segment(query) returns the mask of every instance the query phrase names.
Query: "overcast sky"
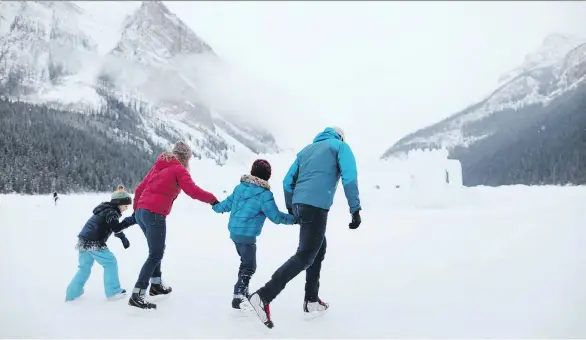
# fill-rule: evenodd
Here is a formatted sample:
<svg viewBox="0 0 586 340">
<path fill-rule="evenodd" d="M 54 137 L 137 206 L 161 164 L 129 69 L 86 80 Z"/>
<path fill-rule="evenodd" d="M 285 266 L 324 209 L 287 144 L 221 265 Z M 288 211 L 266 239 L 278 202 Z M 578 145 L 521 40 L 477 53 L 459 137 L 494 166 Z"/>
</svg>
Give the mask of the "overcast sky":
<svg viewBox="0 0 586 340">
<path fill-rule="evenodd" d="M 496 88 L 499 77 L 522 63 L 527 53 L 538 48 L 549 33 L 569 33 L 586 37 L 586 2 L 476 2 L 398 2 L 394 1 L 318 2 L 267 1 L 251 2 L 174 2 L 164 1 L 170 10 L 179 16 L 225 60 L 264 86 L 239 86 L 240 91 L 261 108 L 268 95 L 261 114 L 272 125 L 279 141 L 297 148 L 308 142 L 326 125 L 338 125 L 345 129 L 348 141 L 357 153 L 367 156 L 379 156 L 398 139 L 406 134 L 446 117 L 481 99 Z M 267 112 L 274 112 L 275 117 L 267 117 Z"/>
</svg>

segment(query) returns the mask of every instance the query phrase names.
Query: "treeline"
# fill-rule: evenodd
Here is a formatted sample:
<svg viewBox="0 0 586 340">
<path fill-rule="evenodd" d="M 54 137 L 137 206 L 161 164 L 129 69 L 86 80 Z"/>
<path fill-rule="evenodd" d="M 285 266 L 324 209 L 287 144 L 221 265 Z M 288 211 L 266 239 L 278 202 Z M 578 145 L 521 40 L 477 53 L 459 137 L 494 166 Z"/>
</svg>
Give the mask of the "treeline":
<svg viewBox="0 0 586 340">
<path fill-rule="evenodd" d="M 469 133 L 478 133 L 478 129 L 493 132 L 491 136 L 474 144 L 468 148 L 460 148 L 453 151 L 452 157 L 460 160 L 462 164 L 464 186 L 484 185 L 492 186 L 522 184 L 529 185 L 561 185 L 572 184 L 577 185 L 586 184 L 586 84 L 551 101 L 548 106 L 532 105 L 521 109 L 516 112 L 511 111 L 503 112 L 467 127 Z"/>
<path fill-rule="evenodd" d="M 87 191 L 110 191 L 118 184 L 123 184 L 130 190 L 134 189 L 148 171 L 154 160 L 163 150 L 150 141 L 145 134 L 135 127 L 138 122 L 138 115 L 130 108 L 121 103 L 107 98 L 107 105 L 98 113 L 89 114 L 75 113 L 52 108 L 46 105 L 37 105 L 0 98 L 0 193 L 48 194 L 54 191 L 65 193 Z M 153 149 L 152 153 L 143 148 L 145 142 Z"/>
</svg>

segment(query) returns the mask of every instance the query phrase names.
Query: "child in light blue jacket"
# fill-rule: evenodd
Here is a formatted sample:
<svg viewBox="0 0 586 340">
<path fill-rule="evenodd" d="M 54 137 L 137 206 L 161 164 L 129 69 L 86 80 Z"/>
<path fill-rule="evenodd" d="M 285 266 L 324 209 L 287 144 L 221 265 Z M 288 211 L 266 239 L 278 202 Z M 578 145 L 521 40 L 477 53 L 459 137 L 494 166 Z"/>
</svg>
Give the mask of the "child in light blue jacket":
<svg viewBox="0 0 586 340">
<path fill-rule="evenodd" d="M 290 225 L 297 224 L 294 215 L 284 213 L 279 210 L 276 204 L 268 182 L 271 175 L 271 165 L 265 160 L 259 159 L 253 163 L 250 175 L 243 175 L 240 180 L 240 184 L 236 186 L 232 194 L 223 201 L 213 205 L 213 210 L 218 213 L 230 212 L 228 227 L 230 233 L 230 237 L 234 243 L 241 262 L 238 274 L 238 279 L 234 287 L 232 305 L 236 309 L 240 309 L 240 304 L 247 299 L 249 282 L 256 269 L 256 239 L 260 234 L 267 216 L 273 223 Z"/>
</svg>

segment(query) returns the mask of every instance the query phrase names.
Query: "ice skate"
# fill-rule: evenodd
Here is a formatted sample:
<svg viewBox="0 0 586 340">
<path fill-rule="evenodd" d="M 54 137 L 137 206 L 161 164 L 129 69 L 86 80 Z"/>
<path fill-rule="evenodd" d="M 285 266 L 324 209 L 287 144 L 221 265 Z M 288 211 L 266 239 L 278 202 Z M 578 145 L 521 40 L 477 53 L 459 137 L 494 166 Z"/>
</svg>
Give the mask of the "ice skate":
<svg viewBox="0 0 586 340">
<path fill-rule="evenodd" d="M 120 292 L 114 295 L 107 298 L 108 301 L 116 301 L 121 299 L 125 297 L 126 297 L 127 293 L 128 292 L 124 289 L 123 288 Z"/>
<path fill-rule="evenodd" d="M 134 292 L 132 293 L 128 303 L 130 306 L 145 310 L 149 310 L 153 309 L 153 310 L 157 308 L 156 304 L 146 301 L 145 296 L 142 291 L 138 291 L 140 292 Z"/>
<path fill-rule="evenodd" d="M 249 296 L 248 300 L 252 308 L 256 313 L 259 318 L 263 323 L 266 327 L 270 328 L 274 327 L 271 317 L 269 304 L 264 302 L 261 298 L 256 292 Z"/>
<path fill-rule="evenodd" d="M 314 301 L 305 300 L 303 305 L 303 309 L 305 316 L 306 320 L 310 320 L 319 316 L 323 315 L 329 308 L 329 304 L 325 302 L 318 298 L 316 299 L 318 300 Z"/>
</svg>

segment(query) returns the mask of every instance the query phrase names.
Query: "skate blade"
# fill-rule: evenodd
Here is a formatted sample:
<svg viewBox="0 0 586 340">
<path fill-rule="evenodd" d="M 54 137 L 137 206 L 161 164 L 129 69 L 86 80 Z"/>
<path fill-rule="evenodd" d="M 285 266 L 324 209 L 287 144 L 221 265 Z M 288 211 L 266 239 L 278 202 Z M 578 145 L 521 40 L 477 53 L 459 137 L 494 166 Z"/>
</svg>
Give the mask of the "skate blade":
<svg viewBox="0 0 586 340">
<path fill-rule="evenodd" d="M 155 317 L 156 315 L 156 309 L 144 309 L 132 306 L 128 306 L 128 308 L 127 315 L 133 317 Z"/>
<path fill-rule="evenodd" d="M 148 297 L 149 301 L 156 302 L 162 301 L 168 299 L 171 294 L 171 293 L 167 294 L 163 294 L 151 296 Z"/>
<path fill-rule="evenodd" d="M 255 313 L 255 311 L 254 309 L 248 300 L 244 300 L 244 301 L 240 303 L 240 310 L 244 311 L 248 313 Z"/>
<path fill-rule="evenodd" d="M 304 313 L 304 320 L 309 321 L 324 315 L 325 314 L 326 314 L 329 309 L 329 308 L 323 311 L 305 312 Z"/>
<path fill-rule="evenodd" d="M 238 309 L 232 308 L 231 316 L 235 317 L 236 318 L 247 318 L 251 315 L 250 311 L 241 309 Z"/>
<path fill-rule="evenodd" d="M 127 293 L 121 293 L 123 294 L 118 294 L 108 298 L 105 299 L 108 301 L 117 301 L 127 297 Z"/>
<path fill-rule="evenodd" d="M 240 307 L 239 309 L 235 308 L 232 308 L 232 315 L 236 317 L 248 317 L 254 313 L 255 313 L 255 311 L 247 300 L 241 302 L 239 306 Z"/>
</svg>

